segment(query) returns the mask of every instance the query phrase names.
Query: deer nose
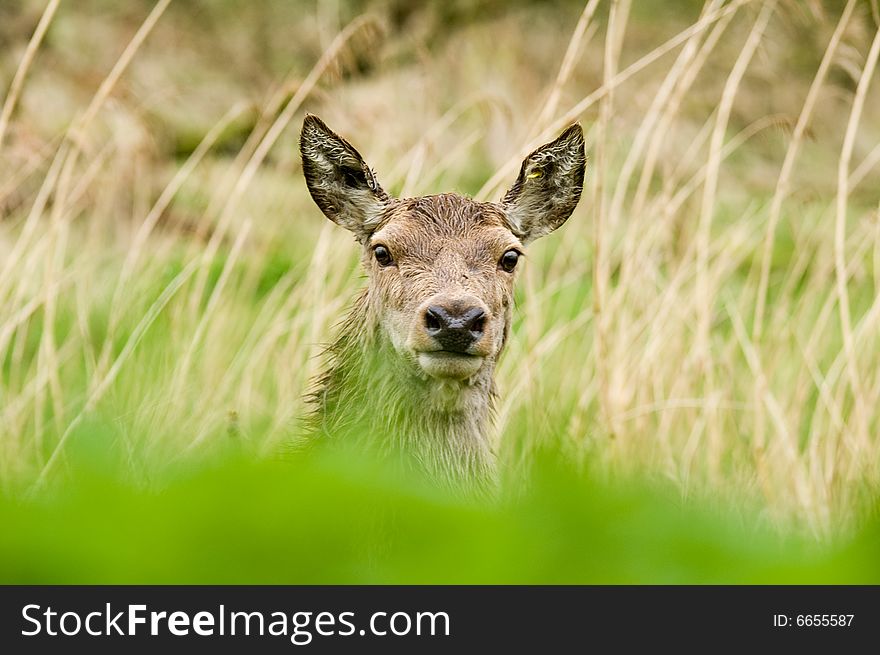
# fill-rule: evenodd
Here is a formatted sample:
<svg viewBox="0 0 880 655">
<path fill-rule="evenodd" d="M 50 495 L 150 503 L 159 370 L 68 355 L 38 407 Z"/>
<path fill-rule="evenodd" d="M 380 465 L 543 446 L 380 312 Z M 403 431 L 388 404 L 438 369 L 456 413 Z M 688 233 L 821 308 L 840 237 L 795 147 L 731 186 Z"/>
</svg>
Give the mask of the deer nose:
<svg viewBox="0 0 880 655">
<path fill-rule="evenodd" d="M 438 305 L 430 305 L 425 312 L 424 322 L 427 333 L 436 340 L 444 351 L 460 353 L 466 353 L 469 347 L 483 336 L 486 315 L 483 309 L 475 306 L 465 307 L 461 310 L 443 307 Z"/>
</svg>

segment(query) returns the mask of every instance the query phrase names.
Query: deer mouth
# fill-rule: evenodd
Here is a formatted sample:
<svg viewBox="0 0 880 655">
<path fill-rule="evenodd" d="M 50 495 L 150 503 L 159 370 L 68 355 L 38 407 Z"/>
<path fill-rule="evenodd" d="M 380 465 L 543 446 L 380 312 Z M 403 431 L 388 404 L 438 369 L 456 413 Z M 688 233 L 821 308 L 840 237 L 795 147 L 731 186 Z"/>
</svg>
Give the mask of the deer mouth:
<svg viewBox="0 0 880 655">
<path fill-rule="evenodd" d="M 433 378 L 443 379 L 464 380 L 474 375 L 481 368 L 484 358 L 479 355 L 443 350 L 418 352 L 418 361 L 423 371 Z"/>
</svg>

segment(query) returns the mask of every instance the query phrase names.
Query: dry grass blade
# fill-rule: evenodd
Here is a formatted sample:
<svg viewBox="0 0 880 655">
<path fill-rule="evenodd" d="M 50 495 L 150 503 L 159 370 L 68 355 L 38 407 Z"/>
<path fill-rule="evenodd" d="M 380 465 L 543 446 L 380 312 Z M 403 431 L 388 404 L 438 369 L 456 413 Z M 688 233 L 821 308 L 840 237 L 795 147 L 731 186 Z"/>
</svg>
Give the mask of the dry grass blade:
<svg viewBox="0 0 880 655">
<path fill-rule="evenodd" d="M 874 38 L 858 83 L 838 165 L 838 185 L 836 201 L 835 236 L 834 244 L 835 264 L 835 276 L 837 287 L 839 313 L 847 362 L 847 373 L 856 403 L 855 416 L 860 445 L 866 451 L 869 447 L 867 406 L 864 394 L 852 330 L 850 301 L 847 286 L 845 245 L 850 166 L 855 140 L 869 86 L 880 55 L 880 28 Z"/>
<path fill-rule="evenodd" d="M 824 53 L 822 60 L 811 84 L 793 132 L 782 166 L 771 203 L 767 232 L 762 256 L 760 277 L 752 333 L 755 340 L 760 338 L 763 325 L 772 254 L 775 241 L 775 236 L 783 205 L 789 193 L 792 173 L 806 131 L 821 90 L 843 34 L 852 14 L 856 0 L 848 0 Z"/>
<path fill-rule="evenodd" d="M 539 131 L 552 117 L 556 111 L 562 90 L 572 73 L 577 56 L 585 44 L 585 36 L 594 14 L 599 4 L 599 0 L 588 0 L 580 16 L 568 45 L 554 83 L 534 125 L 535 130 Z"/>
<path fill-rule="evenodd" d="M 0 148 L 2 148 L 4 138 L 14 109 L 23 88 L 27 73 L 59 5 L 60 0 L 50 0 L 46 7 L 36 28 L 30 40 L 12 81 L 0 114 Z"/>
<path fill-rule="evenodd" d="M 706 29 L 715 22 L 734 12 L 741 6 L 754 0 L 735 0 L 731 4 L 718 11 L 707 15 L 694 24 L 645 55 L 609 80 L 596 90 L 585 97 L 553 122 L 530 142 L 504 163 L 476 194 L 477 199 L 484 199 L 501 184 L 512 175 L 522 158 L 535 147 L 553 137 L 555 133 L 576 119 L 611 91 L 685 42 L 693 35 Z"/>
<path fill-rule="evenodd" d="M 712 222 L 715 211 L 717 188 L 725 135 L 736 94 L 748 66 L 763 36 L 776 5 L 775 0 L 764 3 L 742 50 L 726 82 L 717 111 L 711 139 L 708 167 L 701 204 L 697 246 L 697 284 L 696 291 L 701 309 L 697 318 L 698 323 L 695 355 L 699 358 L 706 358 L 708 354 L 708 342 L 712 308 L 712 304 L 709 300 L 713 295 L 708 277 L 708 261 Z"/>
</svg>

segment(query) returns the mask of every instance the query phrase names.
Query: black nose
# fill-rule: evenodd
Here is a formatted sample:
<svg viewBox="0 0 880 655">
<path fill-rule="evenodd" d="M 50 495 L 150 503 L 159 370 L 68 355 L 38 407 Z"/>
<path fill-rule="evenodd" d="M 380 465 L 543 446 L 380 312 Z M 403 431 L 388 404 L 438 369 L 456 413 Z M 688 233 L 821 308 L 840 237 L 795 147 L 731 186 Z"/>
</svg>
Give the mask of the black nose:
<svg viewBox="0 0 880 655">
<path fill-rule="evenodd" d="M 466 307 L 461 310 L 432 305 L 425 312 L 425 327 L 429 335 L 436 339 L 443 350 L 459 353 L 465 353 L 471 345 L 480 339 L 483 335 L 485 323 L 485 313 L 481 308 L 472 306 Z"/>
</svg>

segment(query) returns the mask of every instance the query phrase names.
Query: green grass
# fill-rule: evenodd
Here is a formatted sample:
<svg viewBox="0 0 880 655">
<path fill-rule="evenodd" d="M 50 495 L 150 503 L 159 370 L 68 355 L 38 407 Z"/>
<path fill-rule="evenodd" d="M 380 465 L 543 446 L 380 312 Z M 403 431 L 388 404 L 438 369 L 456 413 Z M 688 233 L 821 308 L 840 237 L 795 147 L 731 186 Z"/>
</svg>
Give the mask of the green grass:
<svg viewBox="0 0 880 655">
<path fill-rule="evenodd" d="M 212 458 L 161 465 L 136 483 L 119 447 L 118 428 L 94 421 L 70 443 L 71 463 L 64 484 L 34 498 L 0 498 L 0 519 L 6 528 L 0 541 L 0 580 L 7 583 L 507 583 L 878 583 L 880 574 L 876 553 L 879 524 L 871 523 L 852 541 L 819 547 L 809 539 L 778 536 L 748 511 L 734 516 L 703 499 L 682 500 L 669 485 L 607 484 L 577 473 L 553 455 L 535 459 L 527 476 L 490 501 L 450 495 L 364 459 L 363 453 L 321 453 L 308 459 L 295 456 L 260 461 L 242 452 L 240 444 L 230 443 Z"/>
</svg>

